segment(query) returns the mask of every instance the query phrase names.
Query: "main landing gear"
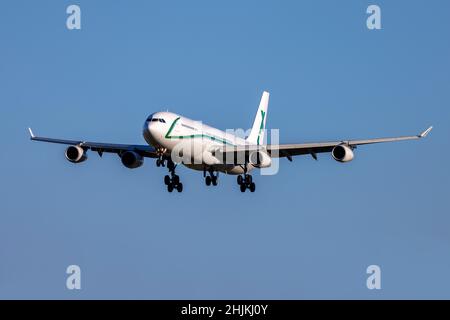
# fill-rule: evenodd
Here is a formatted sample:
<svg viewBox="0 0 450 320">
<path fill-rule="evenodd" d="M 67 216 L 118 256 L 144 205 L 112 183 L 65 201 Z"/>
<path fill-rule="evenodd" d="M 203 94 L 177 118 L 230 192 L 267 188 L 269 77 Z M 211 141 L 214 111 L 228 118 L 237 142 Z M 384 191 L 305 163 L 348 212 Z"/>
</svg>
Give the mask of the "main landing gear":
<svg viewBox="0 0 450 320">
<path fill-rule="evenodd" d="M 208 187 L 209 186 L 212 184 L 213 186 L 217 186 L 218 182 L 218 172 L 215 176 L 213 170 L 208 170 L 208 174 L 210 175 L 207 175 L 207 171 L 205 169 L 204 171 L 205 183 Z"/>
<path fill-rule="evenodd" d="M 168 175 L 167 174 L 164 178 L 164 183 L 166 184 L 168 192 L 173 192 L 175 188 L 180 194 L 183 190 L 183 185 L 180 181 L 180 180 L 179 176 L 175 174 L 175 170 L 176 166 L 172 160 L 168 158 L 167 162 L 167 166 L 169 170 L 170 176 Z"/>
<path fill-rule="evenodd" d="M 240 187 L 240 191 L 243 192 L 245 192 L 247 188 L 248 189 L 252 192 L 255 192 L 256 186 L 254 182 L 252 180 L 252 176 L 248 174 L 244 174 L 246 175 L 241 175 L 237 176 L 237 182 Z"/>
</svg>

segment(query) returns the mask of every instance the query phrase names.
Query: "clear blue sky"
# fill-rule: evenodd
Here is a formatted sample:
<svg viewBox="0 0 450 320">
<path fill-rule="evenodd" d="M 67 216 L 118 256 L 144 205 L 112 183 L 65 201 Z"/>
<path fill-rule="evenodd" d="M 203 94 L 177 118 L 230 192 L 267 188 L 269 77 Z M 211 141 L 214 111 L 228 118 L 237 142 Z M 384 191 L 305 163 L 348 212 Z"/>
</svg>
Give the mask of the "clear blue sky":
<svg viewBox="0 0 450 320">
<path fill-rule="evenodd" d="M 446 1 L 96 1 L 2 1 L 0 13 L 0 110 L 2 146 L 0 156 L 0 298 L 204 298 L 289 299 L 314 298 L 450 298 L 450 215 L 449 206 L 450 112 L 450 3 Z M 258 192 L 241 194 L 233 177 L 222 177 L 218 188 L 205 187 L 201 174 L 182 168 L 179 172 L 186 187 L 183 193 L 168 194 L 162 182 L 165 172 L 149 160 L 137 171 L 124 168 L 116 155 L 90 155 L 89 161 L 77 166 L 65 161 L 62 146 L 30 142 L 26 128 L 31 125 L 39 135 L 109 142 L 144 143 L 140 130 L 148 113 L 167 109 L 224 129 L 250 127 L 263 89 L 271 92 L 267 126 L 280 129 L 282 143 L 414 134 L 432 124 L 436 127 L 425 141 L 358 147 L 355 160 L 343 166 L 324 153 L 317 162 L 309 157 L 295 157 L 293 164 L 284 159 L 276 176 L 255 176 Z M 366 27 L 366 7 L 374 2 L 382 8 L 382 31 L 369 31 Z M 82 31 L 66 30 L 66 6 L 75 3 L 82 7 Z M 78 264 L 82 270 L 82 291 L 68 291 L 65 286 L 67 265 Z M 382 291 L 366 289 L 366 268 L 373 263 L 382 268 Z"/>
</svg>

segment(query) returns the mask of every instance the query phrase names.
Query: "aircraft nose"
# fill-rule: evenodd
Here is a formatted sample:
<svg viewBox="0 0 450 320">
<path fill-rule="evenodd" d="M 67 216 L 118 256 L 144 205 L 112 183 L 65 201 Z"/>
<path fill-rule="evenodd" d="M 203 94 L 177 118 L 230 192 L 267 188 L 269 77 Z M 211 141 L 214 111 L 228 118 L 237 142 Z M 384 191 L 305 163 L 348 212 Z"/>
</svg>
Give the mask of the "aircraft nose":
<svg viewBox="0 0 450 320">
<path fill-rule="evenodd" d="M 149 122 L 148 127 L 149 132 L 153 137 L 155 136 L 157 132 L 156 123 L 154 122 Z"/>
<path fill-rule="evenodd" d="M 146 120 L 143 126 L 143 132 L 145 136 L 150 136 L 151 134 L 151 122 L 147 120 L 147 122 Z"/>
<path fill-rule="evenodd" d="M 148 130 L 149 134 L 153 140 L 158 141 L 160 140 L 160 129 L 158 126 L 158 122 L 149 122 L 148 125 Z"/>
<path fill-rule="evenodd" d="M 147 120 L 144 124 L 143 128 L 144 132 L 146 132 L 148 134 L 152 133 L 151 132 L 151 122 Z"/>
<path fill-rule="evenodd" d="M 150 121 L 146 121 L 144 125 L 143 132 L 145 140 L 150 144 L 155 145 L 153 144 L 157 143 L 156 139 L 156 135 L 154 123 L 153 123 Z"/>
</svg>

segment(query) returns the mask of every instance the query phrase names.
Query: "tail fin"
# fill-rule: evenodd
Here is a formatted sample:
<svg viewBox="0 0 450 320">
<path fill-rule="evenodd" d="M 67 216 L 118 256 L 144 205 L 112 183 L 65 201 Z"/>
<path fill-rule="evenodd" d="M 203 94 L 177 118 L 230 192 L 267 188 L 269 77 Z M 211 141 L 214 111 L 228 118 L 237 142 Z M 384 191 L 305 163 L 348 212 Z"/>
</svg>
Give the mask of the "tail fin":
<svg viewBox="0 0 450 320">
<path fill-rule="evenodd" d="M 264 135 L 265 127 L 267 116 L 267 112 L 269 101 L 269 96 L 270 96 L 269 92 L 264 91 L 260 103 L 250 134 L 246 139 L 248 143 L 259 145 L 264 143 Z"/>
</svg>

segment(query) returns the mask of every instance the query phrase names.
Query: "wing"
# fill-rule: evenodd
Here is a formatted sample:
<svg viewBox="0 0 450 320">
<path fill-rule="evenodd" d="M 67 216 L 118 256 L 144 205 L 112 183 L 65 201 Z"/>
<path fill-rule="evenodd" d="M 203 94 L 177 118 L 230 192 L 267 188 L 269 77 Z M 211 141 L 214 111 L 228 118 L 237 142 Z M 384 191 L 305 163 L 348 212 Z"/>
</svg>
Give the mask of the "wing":
<svg viewBox="0 0 450 320">
<path fill-rule="evenodd" d="M 420 139 L 426 137 L 432 129 L 432 126 L 418 135 L 409 136 L 382 138 L 359 140 L 346 140 L 314 143 L 294 144 L 270 145 L 267 146 L 267 150 L 272 157 L 287 157 L 290 161 L 292 156 L 310 154 L 315 158 L 317 153 L 331 152 L 336 145 L 347 145 L 351 147 L 355 147 L 361 145 L 373 144 L 378 143 L 391 142 Z"/>
<path fill-rule="evenodd" d="M 361 140 L 346 140 L 323 142 L 296 144 L 291 144 L 269 145 L 265 146 L 261 145 L 246 145 L 231 147 L 227 146 L 218 148 L 212 151 L 215 156 L 220 159 L 230 159 L 226 157 L 234 156 L 231 159 L 248 159 L 249 153 L 259 150 L 266 151 L 272 157 L 285 157 L 292 161 L 292 156 L 303 155 L 309 154 L 315 159 L 317 159 L 316 153 L 321 153 L 330 152 L 338 145 L 346 145 L 354 148 L 359 145 L 373 144 L 377 143 L 390 142 L 420 139 L 426 137 L 432 129 L 434 127 L 429 127 L 428 129 L 417 135 L 411 136 L 394 137 L 386 138 L 380 138 Z"/>
<path fill-rule="evenodd" d="M 139 154 L 144 157 L 153 158 L 157 158 L 156 150 L 148 145 L 137 145 L 119 144 L 115 144 L 95 142 L 91 142 L 75 140 L 67 140 L 42 137 L 35 136 L 30 127 L 29 129 L 31 140 L 36 141 L 59 144 L 79 146 L 85 149 L 89 149 L 93 151 L 97 152 L 101 155 L 103 152 L 120 154 L 126 151 L 133 151 Z"/>
</svg>

